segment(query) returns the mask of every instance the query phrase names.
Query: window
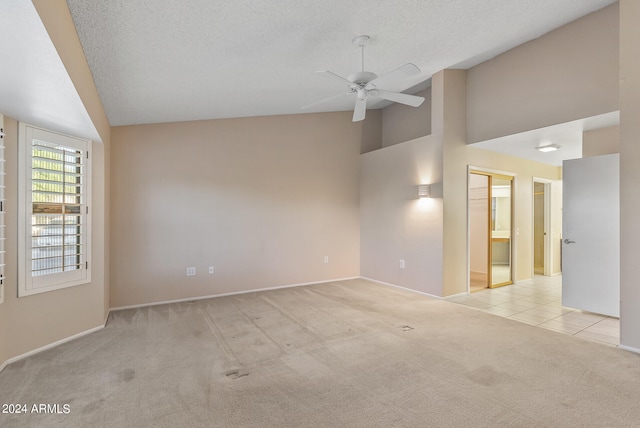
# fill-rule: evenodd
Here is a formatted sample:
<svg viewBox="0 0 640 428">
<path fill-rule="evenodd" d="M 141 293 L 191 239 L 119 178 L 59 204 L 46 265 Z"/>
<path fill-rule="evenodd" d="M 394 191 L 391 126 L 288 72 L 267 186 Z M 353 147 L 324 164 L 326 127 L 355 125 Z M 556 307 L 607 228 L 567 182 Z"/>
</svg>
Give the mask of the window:
<svg viewBox="0 0 640 428">
<path fill-rule="evenodd" d="M 89 141 L 55 133 L 20 123 L 19 160 L 20 164 L 19 179 L 19 296 L 25 296 L 90 282 L 89 204 L 90 200 Z"/>
</svg>

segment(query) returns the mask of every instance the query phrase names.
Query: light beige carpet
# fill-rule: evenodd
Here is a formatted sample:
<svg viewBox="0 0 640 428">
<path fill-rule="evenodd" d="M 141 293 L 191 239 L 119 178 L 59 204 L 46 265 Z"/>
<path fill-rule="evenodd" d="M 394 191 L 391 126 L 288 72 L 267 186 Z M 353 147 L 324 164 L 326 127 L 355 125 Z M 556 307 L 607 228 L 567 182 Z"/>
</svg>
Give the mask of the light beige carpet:
<svg viewBox="0 0 640 428">
<path fill-rule="evenodd" d="M 0 427 L 585 427 L 640 427 L 640 356 L 625 351 L 523 324 L 450 303 L 360 280 L 355 280 L 115 312 L 104 330 L 10 365 L 0 375 L 0 403 L 27 403 L 68 404 L 69 414 L 0 414 Z"/>
</svg>

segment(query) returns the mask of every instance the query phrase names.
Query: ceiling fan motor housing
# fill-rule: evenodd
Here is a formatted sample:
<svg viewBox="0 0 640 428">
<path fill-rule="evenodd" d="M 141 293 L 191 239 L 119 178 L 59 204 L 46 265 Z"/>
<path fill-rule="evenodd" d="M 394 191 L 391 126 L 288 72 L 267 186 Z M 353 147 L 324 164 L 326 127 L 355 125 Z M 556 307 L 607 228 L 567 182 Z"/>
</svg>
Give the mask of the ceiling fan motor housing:
<svg viewBox="0 0 640 428">
<path fill-rule="evenodd" d="M 364 71 L 360 71 L 362 72 L 357 72 L 349 76 L 348 79 L 349 80 L 356 84 L 360 86 L 364 86 L 365 85 L 371 81 L 377 78 L 377 75 L 375 73 Z"/>
</svg>

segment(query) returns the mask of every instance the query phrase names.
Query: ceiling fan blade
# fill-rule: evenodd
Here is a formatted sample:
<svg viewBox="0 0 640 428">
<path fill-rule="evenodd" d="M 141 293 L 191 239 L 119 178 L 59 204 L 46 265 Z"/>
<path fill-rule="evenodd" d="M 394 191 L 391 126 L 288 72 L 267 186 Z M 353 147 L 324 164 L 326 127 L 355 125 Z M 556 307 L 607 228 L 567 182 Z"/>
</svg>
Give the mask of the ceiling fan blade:
<svg viewBox="0 0 640 428">
<path fill-rule="evenodd" d="M 352 121 L 355 122 L 364 120 L 366 112 L 366 97 L 357 97 Z"/>
<path fill-rule="evenodd" d="M 416 75 L 420 73 L 421 71 L 419 67 L 412 63 L 406 63 L 400 67 L 388 73 L 373 80 L 367 84 L 367 89 L 375 87 L 383 87 L 387 86 L 392 85 L 397 82 Z"/>
<path fill-rule="evenodd" d="M 320 74 L 327 77 L 341 82 L 348 85 L 350 87 L 351 87 L 355 84 L 349 80 L 330 71 L 316 71 L 316 74 Z"/>
<path fill-rule="evenodd" d="M 309 104 L 302 106 L 301 109 L 308 109 L 317 105 L 321 104 L 349 95 L 353 94 L 355 92 L 347 92 L 319 100 Z"/>
<path fill-rule="evenodd" d="M 420 106 L 424 102 L 425 98 L 423 97 L 401 93 L 388 91 L 377 89 L 372 89 L 367 92 L 372 96 L 378 97 L 387 100 L 411 106 L 416 107 Z"/>
</svg>

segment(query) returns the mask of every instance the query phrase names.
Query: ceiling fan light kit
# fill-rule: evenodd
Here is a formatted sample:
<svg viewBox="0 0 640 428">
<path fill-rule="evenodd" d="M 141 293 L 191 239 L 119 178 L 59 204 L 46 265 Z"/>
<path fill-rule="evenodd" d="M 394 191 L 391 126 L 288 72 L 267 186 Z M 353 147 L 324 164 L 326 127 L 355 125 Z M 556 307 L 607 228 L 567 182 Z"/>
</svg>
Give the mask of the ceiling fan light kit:
<svg viewBox="0 0 640 428">
<path fill-rule="evenodd" d="M 408 63 L 380 77 L 373 73 L 365 70 L 364 65 L 364 48 L 369 42 L 371 38 L 367 35 L 362 35 L 353 39 L 353 44 L 361 48 L 361 71 L 352 74 L 345 78 L 329 71 L 317 71 L 316 73 L 338 81 L 348 86 L 349 91 L 345 93 L 336 95 L 313 103 L 302 107 L 304 110 L 322 103 L 353 94 L 356 94 L 356 101 L 353 117 L 354 122 L 360 121 L 364 119 L 366 114 L 367 98 L 372 97 L 381 98 L 390 101 L 416 107 L 420 106 L 424 101 L 423 97 L 396 92 L 389 91 L 379 88 L 392 83 L 397 82 L 420 73 L 420 69 L 413 63 Z"/>
</svg>

